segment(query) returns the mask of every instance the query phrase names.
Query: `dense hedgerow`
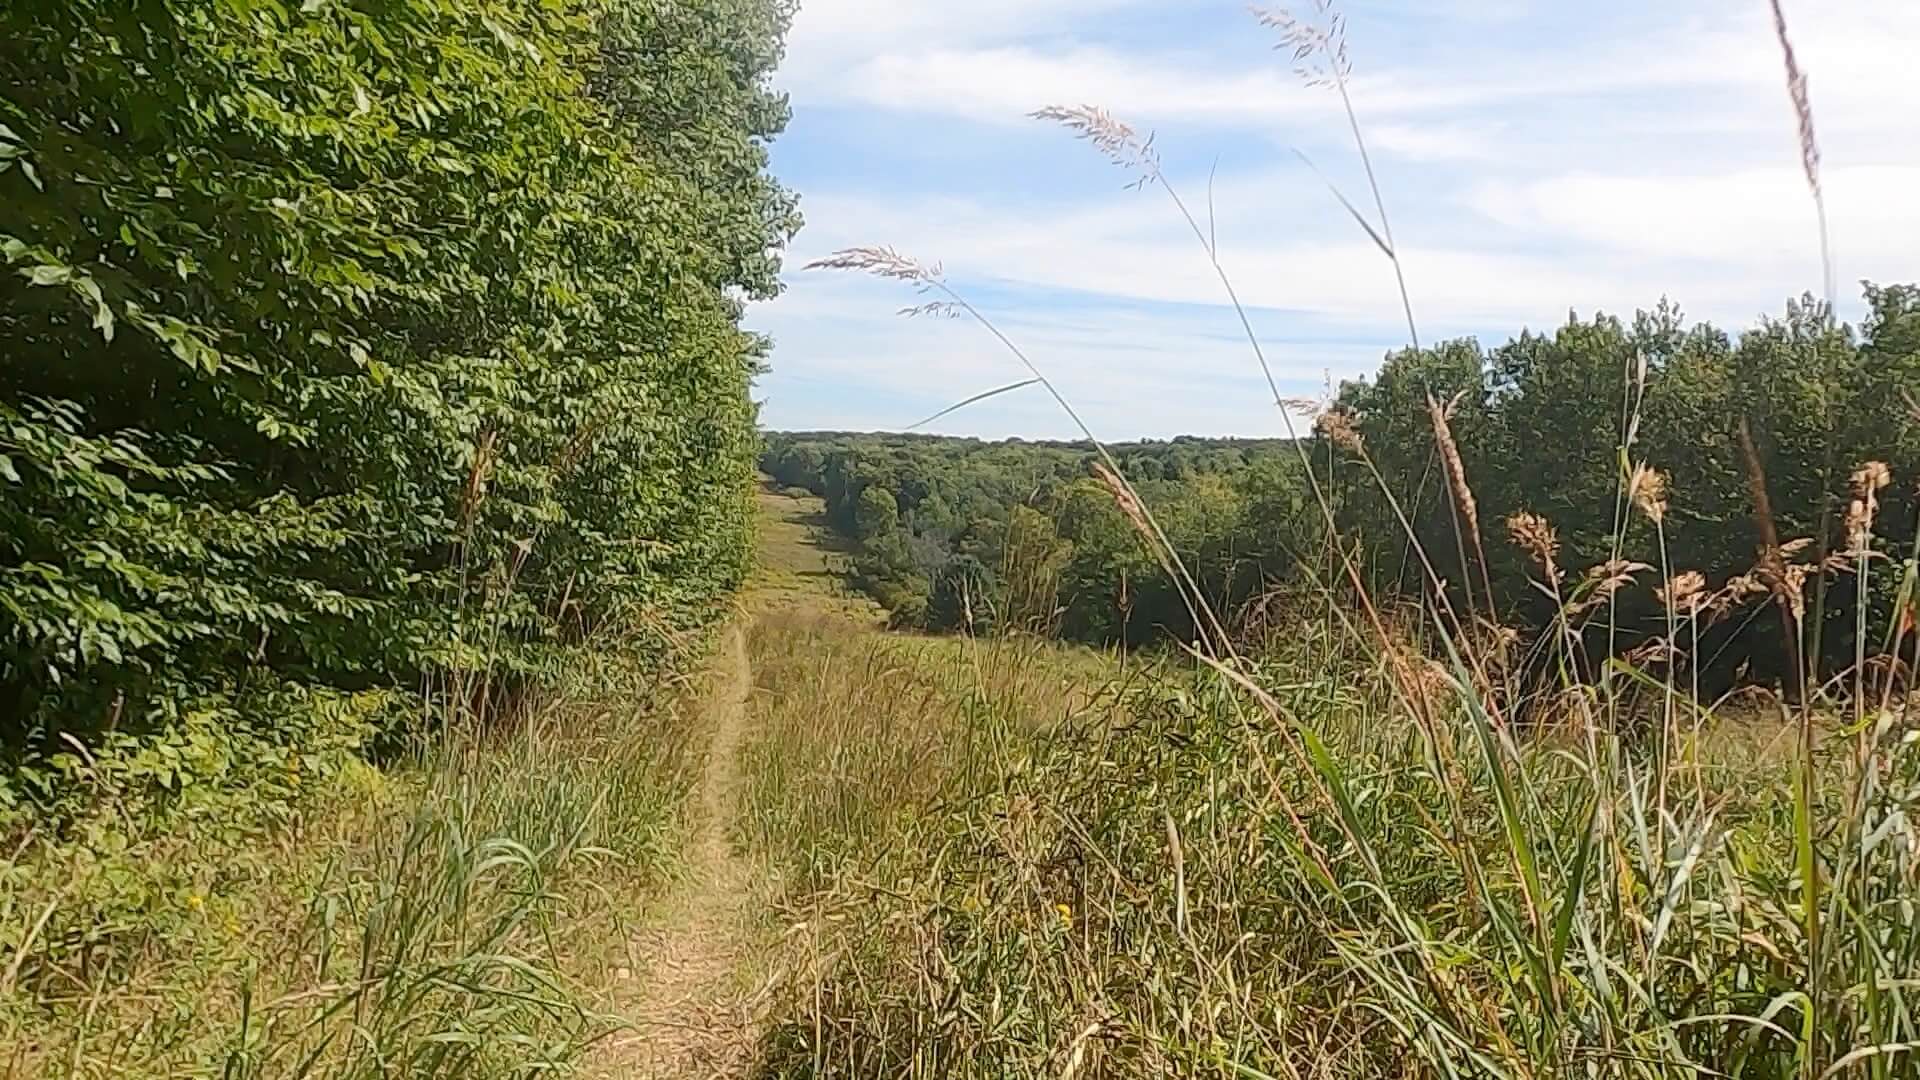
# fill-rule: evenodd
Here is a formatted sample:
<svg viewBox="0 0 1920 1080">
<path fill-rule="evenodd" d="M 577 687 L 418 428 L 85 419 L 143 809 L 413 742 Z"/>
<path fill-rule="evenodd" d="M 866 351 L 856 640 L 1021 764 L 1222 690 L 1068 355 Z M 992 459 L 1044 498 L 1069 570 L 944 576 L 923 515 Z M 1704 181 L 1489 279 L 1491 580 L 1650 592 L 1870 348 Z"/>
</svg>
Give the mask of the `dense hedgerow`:
<svg viewBox="0 0 1920 1080">
<path fill-rule="evenodd" d="M 789 11 L 782 0 L 562 0 L 558 2 L 81 0 L 0 10 L 0 504 L 0 814 L 73 813 L 106 796 L 137 813 L 285 767 L 285 755 L 355 745 L 452 700 L 466 706 L 533 678 L 591 632 L 614 624 L 637 629 L 654 655 L 711 615 L 747 565 L 755 412 L 747 392 L 761 344 L 737 326 L 742 301 L 776 291 L 777 249 L 797 225 L 794 200 L 767 176 L 763 142 L 785 124 L 786 102 L 766 87 Z"/>
</svg>

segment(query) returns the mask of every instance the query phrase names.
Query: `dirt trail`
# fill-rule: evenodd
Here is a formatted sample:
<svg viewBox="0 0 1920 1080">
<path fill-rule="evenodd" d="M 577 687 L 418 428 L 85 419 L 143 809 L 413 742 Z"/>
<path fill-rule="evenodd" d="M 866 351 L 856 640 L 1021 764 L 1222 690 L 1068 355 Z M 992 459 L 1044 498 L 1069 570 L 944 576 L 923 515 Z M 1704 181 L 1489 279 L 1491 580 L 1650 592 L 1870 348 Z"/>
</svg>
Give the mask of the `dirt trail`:
<svg viewBox="0 0 1920 1080">
<path fill-rule="evenodd" d="M 749 913 L 756 894 L 751 866 L 731 849 L 727 834 L 737 811 L 739 748 L 747 726 L 753 682 L 744 629 L 736 622 L 715 658 L 711 683 L 703 706 L 711 726 L 711 741 L 696 795 L 696 819 L 687 849 L 687 871 L 664 898 L 631 950 L 640 960 L 639 987 L 621 1009 L 634 1026 L 606 1041 L 592 1072 L 598 1076 L 672 1080 L 739 1076 L 749 1063 L 752 1045 L 752 1005 L 738 983 Z"/>
<path fill-rule="evenodd" d="M 760 914 L 767 891 L 753 864 L 733 850 L 727 838 L 741 804 L 739 752 L 752 721 L 753 678 L 746 629 L 760 613 L 781 610 L 836 610 L 871 619 L 878 610 L 865 600 L 841 595 L 842 573 L 824 545 L 829 543 L 819 500 L 790 497 L 766 485 L 757 495 L 761 529 L 758 566 L 739 615 L 715 652 L 701 709 L 711 735 L 706 762 L 693 798 L 695 819 L 686 850 L 686 872 L 653 906 L 645 930 L 629 944 L 635 964 L 628 993 L 616 993 L 615 1010 L 633 1026 L 600 1043 L 586 1072 L 597 1077 L 648 1080 L 707 1080 L 743 1077 L 752 1066 L 759 1013 L 773 986 L 792 972 L 781 967 L 780 948 L 766 941 Z M 766 982 L 755 992 L 746 969 L 766 968 Z"/>
</svg>

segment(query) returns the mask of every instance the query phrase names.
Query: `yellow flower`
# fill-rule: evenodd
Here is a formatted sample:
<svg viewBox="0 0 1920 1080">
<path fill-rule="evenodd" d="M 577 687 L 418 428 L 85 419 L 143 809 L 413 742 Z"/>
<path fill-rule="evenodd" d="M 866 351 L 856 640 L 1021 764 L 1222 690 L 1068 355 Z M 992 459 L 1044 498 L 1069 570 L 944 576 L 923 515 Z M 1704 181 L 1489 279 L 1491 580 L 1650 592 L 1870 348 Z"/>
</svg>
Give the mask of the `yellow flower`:
<svg viewBox="0 0 1920 1080">
<path fill-rule="evenodd" d="M 1073 911 L 1070 905 L 1063 903 L 1055 904 L 1055 909 L 1061 918 L 1063 925 L 1071 927 L 1073 922 Z"/>
<path fill-rule="evenodd" d="M 188 896 L 185 902 L 187 907 L 191 910 L 199 911 L 202 908 L 204 901 L 203 897 L 196 893 Z"/>
</svg>

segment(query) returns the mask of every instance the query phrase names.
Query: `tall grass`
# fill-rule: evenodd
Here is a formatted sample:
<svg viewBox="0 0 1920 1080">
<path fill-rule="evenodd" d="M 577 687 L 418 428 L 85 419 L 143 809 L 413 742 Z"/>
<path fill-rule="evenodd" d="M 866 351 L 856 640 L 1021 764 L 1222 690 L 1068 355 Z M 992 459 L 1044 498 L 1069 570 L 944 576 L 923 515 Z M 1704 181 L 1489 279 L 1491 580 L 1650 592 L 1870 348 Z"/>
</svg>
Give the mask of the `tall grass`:
<svg viewBox="0 0 1920 1080">
<path fill-rule="evenodd" d="M 878 871 L 884 883 L 833 937 L 846 950 L 780 1032 L 769 1072 L 817 1075 L 1056 1076 L 1077 1058 L 1090 1075 L 1349 1076 L 1794 1076 L 1861 1052 L 1861 1075 L 1905 1075 L 1891 1048 L 1912 1039 L 1902 989 L 1916 967 L 1911 836 L 1887 836 L 1869 849 L 1853 895 L 1872 898 L 1817 946 L 1805 939 L 1793 791 L 1798 752 L 1740 729 L 1712 733 L 1698 756 L 1705 813 L 1688 792 L 1661 809 L 1645 754 L 1594 769 L 1574 733 L 1513 741 L 1459 709 L 1438 744 L 1406 718 L 1381 665 L 1325 663 L 1330 651 L 1309 643 L 1266 658 L 1259 680 L 1272 710 L 1249 710 L 1227 683 L 1146 688 L 1053 732 L 974 803 L 932 806 L 905 831 L 913 843 Z M 1836 822 L 1847 812 L 1850 754 L 1819 760 L 1810 817 Z M 1815 834 L 1815 858 L 1828 870 L 1854 860 L 1840 834 Z M 1903 786 L 1916 778 L 1910 749 L 1893 764 Z M 1816 1014 L 1806 988 L 1819 981 L 1834 989 Z"/>
<path fill-rule="evenodd" d="M 1885 470 L 1859 466 L 1845 552 L 1800 564 L 1773 534 L 1765 469 L 1747 452 L 1761 554 L 1753 571 L 1712 596 L 1684 572 L 1627 564 L 1621 554 L 1632 513 L 1660 524 L 1670 505 L 1656 469 L 1638 460 L 1636 372 L 1623 372 L 1615 559 L 1598 567 L 1559 567 L 1551 523 L 1529 514 L 1510 523 L 1560 612 L 1540 644 L 1559 682 L 1524 711 L 1492 600 L 1472 482 L 1452 444 L 1447 402 L 1428 403 L 1464 569 L 1478 565 L 1489 610 L 1457 609 L 1407 527 L 1429 581 L 1412 626 L 1389 616 L 1338 541 L 1329 549 L 1331 618 L 1248 650 L 1196 613 L 1206 641 L 1194 677 L 1136 691 L 1029 744 L 970 804 L 928 801 L 903 829 L 915 838 L 880 891 L 837 932 L 847 951 L 802 999 L 772 1046 L 771 1073 L 817 1075 L 1571 1076 L 1808 1078 L 1915 1075 L 1919 1051 L 1920 735 L 1907 728 L 1909 684 L 1873 697 L 1863 651 L 1844 699 L 1804 692 L 1758 716 L 1731 714 L 1676 684 L 1671 657 L 1712 613 L 1757 596 L 1778 608 L 1792 637 L 1807 635 L 1807 590 L 1876 559 L 1871 523 Z M 1614 591 L 1651 572 L 1667 610 L 1667 639 L 1640 657 L 1586 656 L 1574 623 L 1611 616 Z M 1041 110 L 1168 193 L 1240 310 L 1214 244 L 1164 178 L 1152 142 L 1101 110 L 1083 107 Z M 1347 87 L 1348 54 L 1337 12 L 1317 3 L 1318 28 L 1270 15 L 1315 77 L 1339 89 L 1363 160 L 1367 150 Z M 1131 486 L 1109 459 L 1102 475 L 1198 612 L 1207 608 Z M 1810 187 L 1820 197 L 1805 79 L 1785 53 Z M 1044 379 L 1041 369 L 938 274 L 890 273 L 946 294 Z M 1332 413 L 1321 426 L 1399 508 L 1356 434 Z M 882 248 L 823 261 L 850 270 L 921 267 Z M 1398 268 L 1377 180 L 1368 166 L 1381 228 L 1340 198 Z M 1313 490 L 1332 537 L 1335 518 L 1319 477 Z"/>
<path fill-rule="evenodd" d="M 884 634 L 844 612 L 798 609 L 765 615 L 748 636 L 755 678 L 756 729 L 742 756 L 746 790 L 740 826 L 746 846 L 769 858 L 791 897 L 803 896 L 887 863 L 927 806 L 994 788 L 1032 734 L 1048 730 L 1111 699 L 1119 672 L 1116 658 L 1031 639 L 923 638 Z"/>
<path fill-rule="evenodd" d="M 9 933 L 52 911 L 29 948 L 6 957 L 10 981 L 0 1012 L 3 1071 L 22 1076 L 221 1075 L 233 1077 L 522 1076 L 564 1067 L 620 1023 L 598 1009 L 610 973 L 633 962 L 624 950 L 646 891 L 672 871 L 680 846 L 682 808 L 698 761 L 695 719 L 649 666 L 615 647 L 576 666 L 519 718 L 484 729 L 456 728 L 413 764 L 382 775 L 363 765 L 326 784 L 303 803 L 304 824 L 270 833 L 188 831 L 115 852 L 50 846 L 18 852 L 0 902 Z"/>
</svg>

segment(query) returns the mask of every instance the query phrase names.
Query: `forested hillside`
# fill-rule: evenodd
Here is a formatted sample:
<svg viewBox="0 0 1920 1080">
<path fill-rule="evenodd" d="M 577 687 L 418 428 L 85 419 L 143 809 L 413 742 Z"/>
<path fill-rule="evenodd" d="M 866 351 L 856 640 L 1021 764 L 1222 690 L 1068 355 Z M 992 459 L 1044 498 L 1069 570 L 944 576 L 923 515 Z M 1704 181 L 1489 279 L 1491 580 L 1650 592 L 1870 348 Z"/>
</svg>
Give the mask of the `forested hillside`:
<svg viewBox="0 0 1920 1080">
<path fill-rule="evenodd" d="M 1142 642 L 1170 631 L 1186 639 L 1192 630 L 1192 616 L 1172 580 L 1137 536 L 1110 489 L 1092 471 L 1099 457 L 1091 444 L 1013 441 L 994 443 L 926 436 L 835 433 L 769 434 L 761 468 L 783 485 L 805 488 L 825 498 L 828 523 L 858 543 L 855 565 L 860 583 L 903 624 L 937 630 L 1015 628 L 1095 642 Z M 1191 570 L 1214 597 L 1242 601 L 1268 582 L 1293 576 L 1297 558 L 1314 556 L 1319 535 L 1308 512 L 1312 499 L 1291 442 L 1184 437 L 1170 442 L 1118 444 L 1108 449 L 1155 510 Z"/>
<path fill-rule="evenodd" d="M 1541 632 L 1559 613 L 1533 549 L 1509 540 L 1509 524 L 1530 513 L 1553 532 L 1554 568 L 1575 600 L 1603 588 L 1614 617 L 1594 627 L 1631 649 L 1668 629 L 1653 567 L 1700 574 L 1702 665 L 1720 679 L 1777 677 L 1788 668 L 1781 623 L 1765 617 L 1753 571 L 1759 546 L 1741 430 L 1744 423 L 1771 493 L 1772 509 L 1824 656 L 1836 665 L 1855 653 L 1861 595 L 1873 633 L 1894 623 L 1904 568 L 1895 560 L 1867 561 L 1865 591 L 1856 588 L 1855 562 L 1829 565 L 1829 554 L 1847 549 L 1858 462 L 1880 459 L 1899 478 L 1920 474 L 1920 418 L 1909 389 L 1920 384 L 1920 290 L 1898 286 L 1867 288 L 1868 317 L 1858 328 L 1840 325 L 1809 299 L 1735 337 L 1663 305 L 1627 320 L 1598 315 L 1488 349 L 1469 339 L 1390 354 L 1375 377 L 1345 385 L 1299 442 L 1188 439 L 1109 448 L 1217 610 L 1236 611 L 1271 587 L 1351 587 L 1329 577 L 1328 520 L 1312 490 L 1321 485 L 1341 541 L 1360 552 L 1369 591 L 1431 596 L 1438 578 L 1453 609 Z M 857 541 L 860 582 L 903 621 L 933 629 L 1015 627 L 1097 642 L 1193 637 L 1193 617 L 1099 474 L 1093 446 L 805 432 L 771 437 L 761 467 L 781 481 L 825 496 L 831 525 Z M 1916 508 L 1910 483 L 1877 490 L 1876 543 L 1902 552 L 1914 543 Z M 1478 522 L 1463 523 L 1428 401 L 1439 404 Z M 1635 483 L 1613 452 L 1628 416 L 1648 467 Z M 1421 543 L 1409 546 L 1402 511 Z M 1629 512 L 1629 497 L 1655 512 Z"/>
<path fill-rule="evenodd" d="M 0 470 L 0 833 L 30 820 L 54 829 L 106 801 L 128 822 L 244 787 L 256 803 L 291 798 L 288 767 L 329 768 L 342 749 L 390 744 L 417 726 L 517 693 L 596 631 L 619 625 L 658 663 L 746 569 L 755 412 L 746 392 L 762 346 L 737 326 L 743 300 L 776 291 L 776 250 L 797 225 L 794 200 L 767 176 L 763 141 L 784 126 L 786 102 L 767 89 L 786 10 L 774 0 L 342 3 L 77 1 L 0 10 Z"/>
</svg>

